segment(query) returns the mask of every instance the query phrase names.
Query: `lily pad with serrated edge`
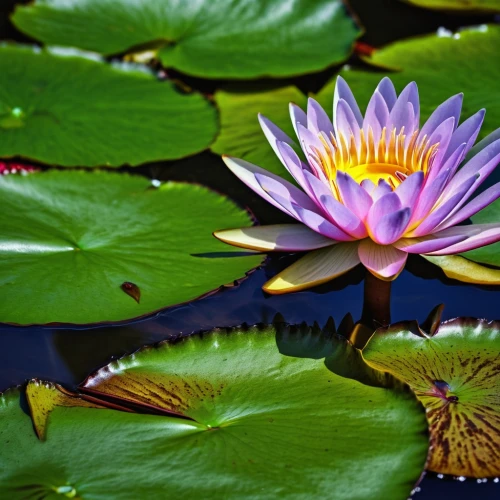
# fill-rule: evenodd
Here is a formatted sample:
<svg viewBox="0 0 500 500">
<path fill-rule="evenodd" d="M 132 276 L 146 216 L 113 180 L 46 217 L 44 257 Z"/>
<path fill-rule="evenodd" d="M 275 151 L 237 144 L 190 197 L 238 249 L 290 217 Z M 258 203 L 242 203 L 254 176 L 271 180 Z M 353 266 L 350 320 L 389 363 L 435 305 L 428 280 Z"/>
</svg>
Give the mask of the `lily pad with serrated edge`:
<svg viewBox="0 0 500 500">
<path fill-rule="evenodd" d="M 106 404 L 110 397 L 141 412 L 156 412 L 156 415 L 91 408 L 71 407 L 54 404 L 51 412 L 45 415 L 45 443 L 38 442 L 29 419 L 19 408 L 19 394 L 14 392 L 0 399 L 0 440 L 4 445 L 2 455 L 6 467 L 0 467 L 0 494 L 9 495 L 32 488 L 44 493 L 64 486 L 82 497 L 100 495 L 120 499 L 169 496 L 187 498 L 246 498 L 265 497 L 310 498 L 322 495 L 339 500 L 357 498 L 407 498 L 425 463 L 428 444 L 427 428 L 423 409 L 410 391 L 365 384 L 331 373 L 320 356 L 329 352 L 325 344 L 347 341 L 305 328 L 282 327 L 278 335 L 274 327 L 252 327 L 216 331 L 146 348 L 112 363 L 89 378 L 81 389 Z M 39 386 L 35 397 L 61 399 L 54 387 Z M 288 356 L 280 353 L 280 345 L 286 350 L 305 348 L 313 358 Z M 181 413 L 181 417 L 171 416 L 172 411 Z"/>
<path fill-rule="evenodd" d="M 156 188 L 144 177 L 98 171 L 81 171 L 52 171 L 21 176 L 0 176 L 0 197 L 2 204 L 0 215 L 0 286 L 2 290 L 0 305 L 0 321 L 17 324 L 74 323 L 80 324 L 124 320 L 144 315 L 163 308 L 195 299 L 224 284 L 231 283 L 262 262 L 263 256 L 228 247 L 212 237 L 212 232 L 222 227 L 237 227 L 251 223 L 249 215 L 226 198 L 200 186 L 181 183 L 167 183 Z"/>
<path fill-rule="evenodd" d="M 53 165 L 66 166 L 107 166 L 136 165 L 157 160 L 177 159 L 203 150 L 209 146 L 218 130 L 217 110 L 199 93 L 181 93 L 171 82 L 161 81 L 145 67 L 127 64 L 115 65 L 106 64 L 99 56 L 66 49 L 41 49 L 28 46 L 0 45 L 0 157 L 18 156 Z"/>
<path fill-rule="evenodd" d="M 436 326 L 429 335 L 422 331 L 415 322 L 399 323 L 386 328 L 377 330 L 362 352 L 364 360 L 373 368 L 387 372 L 409 384 L 426 408 L 431 434 L 431 447 L 428 469 L 440 473 L 480 478 L 498 476 L 500 472 L 500 332 L 498 323 L 467 319 L 455 319 Z"/>
<path fill-rule="evenodd" d="M 494 14 L 500 12 L 500 0 L 402 0 L 413 5 L 434 10 L 441 10 L 452 13 L 457 14 L 461 13 L 466 14 Z"/>
<path fill-rule="evenodd" d="M 154 50 L 164 66 L 171 67 L 191 75 L 212 78 L 253 78 L 261 76 L 286 76 L 318 71 L 348 58 L 354 41 L 362 33 L 340 0 L 293 0 L 199 0 L 187 2 L 163 0 L 38 0 L 29 6 L 17 6 L 11 20 L 21 31 L 47 44 L 72 46 L 108 55 L 121 53 Z"/>
</svg>

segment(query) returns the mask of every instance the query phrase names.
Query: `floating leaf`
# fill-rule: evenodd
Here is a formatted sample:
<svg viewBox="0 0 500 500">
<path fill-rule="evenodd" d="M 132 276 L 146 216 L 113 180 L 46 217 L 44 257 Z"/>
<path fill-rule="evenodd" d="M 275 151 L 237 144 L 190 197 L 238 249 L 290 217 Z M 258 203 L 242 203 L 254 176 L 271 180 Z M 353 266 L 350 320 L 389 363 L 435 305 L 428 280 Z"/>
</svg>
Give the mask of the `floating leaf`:
<svg viewBox="0 0 500 500">
<path fill-rule="evenodd" d="M 463 29 L 455 34 L 443 29 L 434 34 L 396 42 L 374 52 L 371 57 L 364 57 L 365 61 L 379 68 L 379 72 L 366 71 L 355 69 L 345 69 L 340 73 L 348 82 L 361 105 L 366 106 L 376 85 L 385 74 L 389 75 L 399 91 L 410 81 L 417 81 L 421 100 L 422 119 L 427 119 L 437 106 L 454 94 L 464 92 L 464 104 L 462 114 L 462 120 L 484 107 L 487 111 L 481 134 L 481 138 L 498 128 L 500 121 L 500 96 L 497 83 L 500 76 L 500 67 L 498 63 L 498 47 L 500 43 L 500 27 L 493 25 L 483 25 L 479 27 Z M 331 93 L 333 89 L 333 82 L 321 91 Z"/>
<path fill-rule="evenodd" d="M 198 93 L 181 94 L 169 81 L 160 81 L 150 72 L 131 65 L 108 65 L 98 57 L 71 51 L 42 50 L 25 46 L 2 45 L 0 49 L 0 133 L 0 157 L 20 156 L 45 163 L 66 166 L 120 166 L 125 164 L 136 165 L 154 160 L 175 159 L 201 151 L 209 146 L 217 131 L 217 111 Z"/>
<path fill-rule="evenodd" d="M 275 154 L 264 135 L 258 121 L 258 113 L 263 114 L 277 125 L 291 137 L 295 137 L 288 109 L 288 103 L 293 102 L 304 108 L 306 104 L 306 96 L 295 87 L 291 86 L 270 91 L 247 93 L 228 92 L 220 91 L 216 93 L 215 98 L 221 117 L 221 130 L 216 140 L 210 149 L 217 154 L 225 154 L 244 159 L 291 180 L 292 178 Z"/>
<path fill-rule="evenodd" d="M 21 324 L 39 324 L 55 322 L 88 323 L 123 320 L 144 315 L 162 308 L 194 299 L 224 284 L 231 283 L 261 262 L 263 257 L 230 248 L 212 237 L 212 232 L 223 227 L 236 227 L 250 224 L 249 215 L 227 199 L 200 186 L 169 182 L 155 189 L 147 178 L 106 172 L 66 171 L 50 171 L 22 176 L 0 176 L 0 197 L 2 204 L 0 215 L 0 286 L 3 292 L 0 307 L 0 321 Z M 124 282 L 133 283 L 141 292 L 140 303 L 126 294 L 121 288 Z"/>
<path fill-rule="evenodd" d="M 438 256 L 434 256 L 422 255 L 425 259 L 441 268 L 447 277 L 468 283 L 490 285 L 500 285 L 500 269 L 493 269 L 479 264 L 458 255 Z M 469 255 L 467 253 L 463 255 Z"/>
<path fill-rule="evenodd" d="M 333 491 L 336 500 L 352 499 L 353 490 L 360 499 L 407 498 L 425 463 L 428 444 L 427 427 L 423 409 L 410 391 L 365 384 L 330 372 L 323 359 L 292 357 L 280 353 L 279 348 L 327 353 L 326 342 L 340 343 L 348 349 L 345 339 L 330 338 L 309 329 L 281 329 L 279 336 L 272 327 L 214 332 L 144 349 L 101 370 L 87 381 L 85 389 L 135 403 L 139 412 L 164 409 L 181 411 L 188 418 L 124 412 L 105 409 L 54 407 L 49 416 L 47 438 L 44 443 L 37 442 L 29 418 L 20 411 L 18 393 L 12 392 L 0 397 L 0 439 L 4 466 L 0 468 L 0 495 L 10 499 L 20 492 L 35 491 L 41 496 L 62 487 L 71 488 L 82 498 L 159 498 L 167 494 L 173 498 L 290 498 L 331 497 Z"/>
<path fill-rule="evenodd" d="M 500 333 L 498 324 L 479 320 L 458 319 L 441 324 L 433 335 L 423 333 L 414 322 L 402 323 L 378 330 L 363 350 L 363 357 L 370 366 L 388 372 L 409 384 L 426 408 L 431 434 L 431 451 L 428 469 L 441 473 L 482 478 L 500 475 Z"/>
<path fill-rule="evenodd" d="M 402 0 L 419 7 L 422 7 L 434 10 L 443 10 L 451 13 L 494 14 L 500 12 L 500 4 L 499 0 Z"/>
<path fill-rule="evenodd" d="M 150 0 L 39 0 L 30 5 L 17 7 L 12 19 L 19 30 L 47 44 L 73 46 L 107 55 L 125 52 L 154 52 L 164 65 L 192 75 L 213 78 L 252 78 L 262 76 L 284 76 L 317 71 L 344 60 L 349 56 L 353 42 L 360 34 L 360 30 L 348 14 L 342 0 L 295 0 L 291 3 L 287 0 L 198 0 L 194 2 Z"/>
</svg>

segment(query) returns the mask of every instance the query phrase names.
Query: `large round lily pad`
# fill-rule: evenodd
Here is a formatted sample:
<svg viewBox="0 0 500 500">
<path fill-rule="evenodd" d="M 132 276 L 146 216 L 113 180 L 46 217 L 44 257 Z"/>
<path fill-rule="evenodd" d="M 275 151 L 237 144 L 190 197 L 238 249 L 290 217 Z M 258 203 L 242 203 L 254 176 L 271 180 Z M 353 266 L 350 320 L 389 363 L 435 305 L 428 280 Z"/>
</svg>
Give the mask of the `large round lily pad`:
<svg viewBox="0 0 500 500">
<path fill-rule="evenodd" d="M 485 477 L 499 476 L 500 472 L 500 332 L 498 324 L 477 320 L 457 319 L 442 324 L 429 334 L 422 332 L 415 323 L 401 323 L 377 331 L 363 350 L 363 357 L 370 366 L 388 372 L 409 384 L 426 408 L 431 434 L 431 450 L 428 468 L 433 471 L 460 476 Z"/>
<path fill-rule="evenodd" d="M 23 176 L 0 176 L 0 197 L 2 204 L 0 215 L 0 284 L 2 296 L 0 303 L 0 321 L 21 324 L 39 324 L 55 322 L 88 323 L 123 320 L 143 315 L 162 308 L 194 299 L 224 284 L 231 283 L 262 261 L 261 255 L 245 256 L 239 250 L 230 248 L 212 237 L 212 232 L 223 227 L 237 227 L 251 223 L 248 214 L 224 197 L 200 186 L 178 183 L 167 183 L 155 188 L 147 178 L 103 172 L 69 171 L 51 171 Z"/>
<path fill-rule="evenodd" d="M 23 32 L 48 44 L 78 47 L 107 55 L 133 51 L 154 50 L 164 66 L 172 67 L 189 74 L 213 78 L 250 78 L 266 75 L 281 76 L 313 72 L 346 59 L 360 31 L 340 0 L 296 0 L 292 2 L 285 0 L 200 0 L 185 2 L 169 0 L 38 0 L 31 5 L 18 6 L 12 18 L 15 25 Z"/>
<path fill-rule="evenodd" d="M 30 488 L 46 493 L 62 487 L 83 498 L 103 497 L 120 499 L 147 498 L 309 498 L 362 499 L 407 498 L 425 463 L 428 444 L 427 428 L 423 409 L 411 392 L 365 384 L 330 372 L 318 351 L 317 359 L 293 357 L 279 353 L 282 343 L 288 350 L 292 342 L 302 348 L 309 342 L 319 342 L 321 350 L 325 350 L 325 341 L 309 330 L 276 332 L 271 326 L 261 329 L 220 331 L 142 350 L 101 370 L 88 380 L 84 387 L 100 397 L 105 393 L 126 405 L 134 401 L 133 409 L 138 412 L 157 412 L 153 415 L 83 407 L 79 398 L 64 402 L 55 387 L 38 386 L 36 391 L 28 390 L 28 401 L 40 425 L 45 427 L 45 443 L 37 442 L 28 416 L 22 414 L 17 393 L 6 394 L 0 401 L 0 438 L 4 467 L 0 467 L 0 493 L 9 498 Z M 33 398 L 44 398 L 44 405 L 33 404 Z M 52 409 L 39 417 L 38 407 Z M 169 411 L 181 412 L 181 417 L 170 416 Z"/>
<path fill-rule="evenodd" d="M 500 12 L 500 4 L 499 0 L 402 0 L 406 2 L 417 6 L 434 10 L 441 10 L 454 13 L 462 13 L 467 14 L 471 13 L 476 14 L 492 14 Z"/>
<path fill-rule="evenodd" d="M 135 165 L 156 160 L 180 158 L 201 151 L 209 146 L 217 131 L 217 113 L 213 106 L 198 93 L 180 93 L 172 83 L 158 80 L 150 71 L 138 66 L 107 64 L 98 57 L 73 51 L 42 50 L 26 46 L 1 45 L 0 50 L 0 157 L 20 156 L 49 164 L 64 166 L 120 166 L 126 164 Z"/>
</svg>

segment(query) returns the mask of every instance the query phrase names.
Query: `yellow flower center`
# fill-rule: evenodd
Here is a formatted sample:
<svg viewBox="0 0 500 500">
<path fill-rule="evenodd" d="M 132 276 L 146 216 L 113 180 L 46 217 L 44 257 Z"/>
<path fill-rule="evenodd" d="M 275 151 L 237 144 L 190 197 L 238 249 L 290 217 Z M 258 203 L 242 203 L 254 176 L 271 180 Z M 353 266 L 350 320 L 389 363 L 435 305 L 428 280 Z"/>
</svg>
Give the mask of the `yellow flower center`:
<svg viewBox="0 0 500 500">
<path fill-rule="evenodd" d="M 408 139 L 404 132 L 404 126 L 397 134 L 395 127 L 389 135 L 386 128 L 383 129 L 379 140 L 375 142 L 371 128 L 366 135 L 361 129 L 359 145 L 352 134 L 347 140 L 342 133 L 336 139 L 333 135 L 328 139 L 323 135 L 318 136 L 324 147 L 323 152 L 314 147 L 314 157 L 329 180 L 334 194 L 338 192 L 336 184 L 336 171 L 346 172 L 359 183 L 365 180 L 370 180 L 376 184 L 382 179 L 389 183 L 394 190 L 408 176 L 418 171 L 428 172 L 432 159 L 436 153 L 439 143 L 431 145 L 425 135 L 417 144 L 418 130 L 414 131 Z"/>
</svg>

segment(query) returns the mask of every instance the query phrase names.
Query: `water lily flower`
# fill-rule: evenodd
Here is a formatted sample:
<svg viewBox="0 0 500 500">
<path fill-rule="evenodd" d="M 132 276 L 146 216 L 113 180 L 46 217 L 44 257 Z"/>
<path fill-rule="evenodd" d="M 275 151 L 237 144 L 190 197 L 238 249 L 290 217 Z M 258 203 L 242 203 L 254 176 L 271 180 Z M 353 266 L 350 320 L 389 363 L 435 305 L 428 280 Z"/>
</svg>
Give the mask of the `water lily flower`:
<svg viewBox="0 0 500 500">
<path fill-rule="evenodd" d="M 333 100 L 334 122 L 313 98 L 308 99 L 307 112 L 290 103 L 291 119 L 304 156 L 299 158 L 292 139 L 264 116 L 258 116 L 261 126 L 274 151 L 299 187 L 247 161 L 224 156 L 225 163 L 236 176 L 271 204 L 297 220 L 301 224 L 284 224 L 225 230 L 214 233 L 218 239 L 235 246 L 259 251 L 310 252 L 266 283 L 262 289 L 270 293 L 279 294 L 308 288 L 331 280 L 361 263 L 377 278 L 388 281 L 395 279 L 403 269 L 409 253 L 433 256 L 453 255 L 500 241 L 500 223 L 488 224 L 458 225 L 500 197 L 500 182 L 471 199 L 475 192 L 500 161 L 500 140 L 494 141 L 459 168 L 478 136 L 485 113 L 482 109 L 459 125 L 463 94 L 453 96 L 440 105 L 420 129 L 418 86 L 412 81 L 398 96 L 390 79 L 385 77 L 376 88 L 363 116 L 347 83 L 338 76 Z"/>
</svg>

